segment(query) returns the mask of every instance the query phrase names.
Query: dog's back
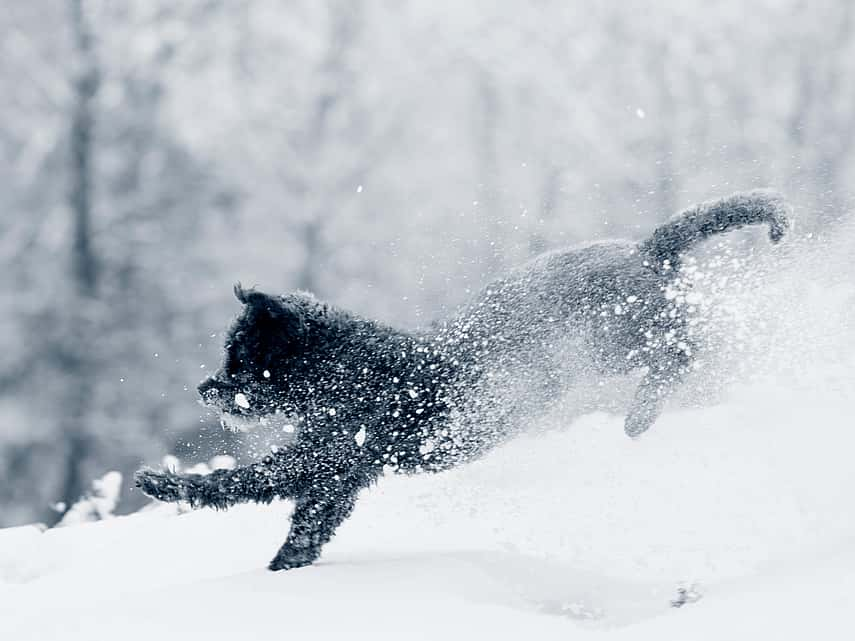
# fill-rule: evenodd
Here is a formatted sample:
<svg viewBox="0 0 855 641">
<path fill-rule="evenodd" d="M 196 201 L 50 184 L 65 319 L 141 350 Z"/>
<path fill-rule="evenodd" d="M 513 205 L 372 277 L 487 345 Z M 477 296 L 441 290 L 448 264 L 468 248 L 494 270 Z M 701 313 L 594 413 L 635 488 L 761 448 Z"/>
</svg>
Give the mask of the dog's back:
<svg viewBox="0 0 855 641">
<path fill-rule="evenodd" d="M 666 287 L 679 269 L 681 255 L 706 237 L 748 225 L 769 224 L 771 241 L 780 241 L 789 225 L 790 207 L 781 195 L 771 190 L 755 190 L 692 206 L 656 229 L 649 238 L 639 243 L 628 241 L 606 241 L 545 253 L 489 284 L 474 301 L 441 328 L 437 335 L 463 365 L 464 384 L 481 415 L 492 404 L 494 412 L 516 416 L 536 410 L 581 376 L 620 375 L 645 366 L 656 381 L 649 393 L 656 397 L 657 408 L 676 379 L 689 366 L 694 338 L 687 333 L 685 311 L 665 295 Z M 648 428 L 658 409 L 637 424 L 628 416 L 627 431 L 635 435 Z M 641 398 L 636 404 L 649 406 L 649 398 Z"/>
</svg>

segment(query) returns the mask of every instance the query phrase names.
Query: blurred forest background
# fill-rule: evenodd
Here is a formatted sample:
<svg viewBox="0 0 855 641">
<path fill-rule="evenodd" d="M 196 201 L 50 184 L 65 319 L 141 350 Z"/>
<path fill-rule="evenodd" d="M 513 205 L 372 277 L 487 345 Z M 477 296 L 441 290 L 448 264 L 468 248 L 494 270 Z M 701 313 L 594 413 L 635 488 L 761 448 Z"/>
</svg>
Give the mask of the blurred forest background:
<svg viewBox="0 0 855 641">
<path fill-rule="evenodd" d="M 798 204 L 800 231 L 835 224 L 851 203 L 855 150 L 855 30 L 852 0 L 682 0 L 678 1 L 556 0 L 513 2 L 398 0 L 29 0 L 5 3 L 0 19 L 0 348 L 0 526 L 60 518 L 51 505 L 71 502 L 109 468 L 127 473 L 172 451 L 191 457 L 239 450 L 196 404 L 195 384 L 219 365 L 223 331 L 239 308 L 230 291 L 235 280 L 276 292 L 302 288 L 361 313 L 404 326 L 421 326 L 459 304 L 490 275 L 550 247 L 610 236 L 640 237 L 684 204 L 753 186 L 777 185 Z"/>
</svg>

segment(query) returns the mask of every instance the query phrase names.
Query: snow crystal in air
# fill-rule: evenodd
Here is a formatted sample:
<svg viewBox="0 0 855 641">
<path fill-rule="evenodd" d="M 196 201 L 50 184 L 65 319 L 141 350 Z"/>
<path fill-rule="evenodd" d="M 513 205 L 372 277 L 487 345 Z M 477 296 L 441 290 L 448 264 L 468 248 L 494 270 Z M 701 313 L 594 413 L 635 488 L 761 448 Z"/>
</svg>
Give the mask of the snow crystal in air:
<svg viewBox="0 0 855 641">
<path fill-rule="evenodd" d="M 239 392 L 235 394 L 234 401 L 236 405 L 244 409 L 249 409 L 250 405 L 248 399 L 243 393 Z"/>
<path fill-rule="evenodd" d="M 357 446 L 362 447 L 366 439 L 366 430 L 364 424 L 354 436 L 354 440 L 356 441 Z"/>
<path fill-rule="evenodd" d="M 267 379 L 268 378 L 271 376 L 270 371 L 265 369 L 263 372 L 263 377 Z"/>
</svg>

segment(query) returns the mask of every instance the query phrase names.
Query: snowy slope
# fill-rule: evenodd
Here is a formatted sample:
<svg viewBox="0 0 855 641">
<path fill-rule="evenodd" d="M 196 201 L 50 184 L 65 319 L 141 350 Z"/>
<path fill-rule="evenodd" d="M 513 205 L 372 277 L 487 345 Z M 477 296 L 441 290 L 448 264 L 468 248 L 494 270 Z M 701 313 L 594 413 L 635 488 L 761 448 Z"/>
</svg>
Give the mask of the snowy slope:
<svg viewBox="0 0 855 641">
<path fill-rule="evenodd" d="M 275 639 L 290 636 L 378 638 L 578 638 L 610 636 L 637 639 L 853 638 L 855 601 L 855 511 L 850 508 L 853 481 L 851 424 L 839 407 L 778 398 L 762 402 L 753 399 L 707 409 L 670 412 L 645 439 L 634 443 L 623 436 L 619 416 L 589 415 L 562 432 L 516 440 L 477 464 L 439 476 L 390 479 L 368 492 L 316 567 L 272 574 L 263 569 L 286 533 L 289 505 L 244 506 L 225 513 L 202 511 L 176 516 L 168 505 L 128 517 L 45 532 L 18 528 L 0 532 L 0 639 L 130 639 L 158 637 Z M 668 606 L 680 583 L 697 583 L 703 598 L 677 609 Z"/>
<path fill-rule="evenodd" d="M 176 516 L 173 506 L 159 506 L 128 517 L 46 531 L 30 528 L 0 529 L 0 638 L 4 640 L 199 638 L 210 639 L 459 639 L 468 638 L 720 640 L 855 639 L 855 509 L 853 505 L 855 433 L 855 292 L 842 265 L 848 265 L 851 243 L 794 248 L 800 258 L 763 288 L 743 288 L 714 310 L 730 313 L 728 335 L 740 371 L 731 390 L 721 387 L 715 364 L 691 383 L 698 409 L 672 408 L 637 442 L 624 437 L 621 416 L 594 413 L 572 421 L 560 406 L 543 424 L 555 430 L 514 440 L 475 464 L 433 477 L 388 478 L 366 493 L 316 566 L 273 574 L 264 569 L 287 533 L 290 505 L 242 506 L 227 512 L 199 511 Z M 670 606 L 679 586 L 694 586 L 701 598 L 678 609 Z"/>
</svg>

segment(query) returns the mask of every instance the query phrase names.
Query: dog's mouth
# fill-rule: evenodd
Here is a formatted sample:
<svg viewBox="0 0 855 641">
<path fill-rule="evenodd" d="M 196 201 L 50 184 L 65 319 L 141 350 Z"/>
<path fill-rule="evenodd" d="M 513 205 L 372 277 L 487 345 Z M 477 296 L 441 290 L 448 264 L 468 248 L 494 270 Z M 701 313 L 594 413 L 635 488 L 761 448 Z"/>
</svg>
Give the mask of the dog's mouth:
<svg viewBox="0 0 855 641">
<path fill-rule="evenodd" d="M 291 412 L 286 411 L 282 408 L 266 407 L 258 403 L 251 404 L 249 396 L 241 391 L 233 394 L 214 388 L 203 390 L 199 402 L 202 406 L 219 414 L 221 427 L 232 432 L 246 432 L 260 428 L 279 430 L 286 434 L 295 434 L 301 421 L 300 417 Z"/>
<path fill-rule="evenodd" d="M 295 435 L 301 422 L 299 417 L 276 410 L 272 413 L 259 416 L 253 416 L 224 412 L 220 416 L 220 421 L 222 428 L 234 432 L 246 432 L 259 428 L 272 429 L 280 431 L 288 435 Z"/>
</svg>

